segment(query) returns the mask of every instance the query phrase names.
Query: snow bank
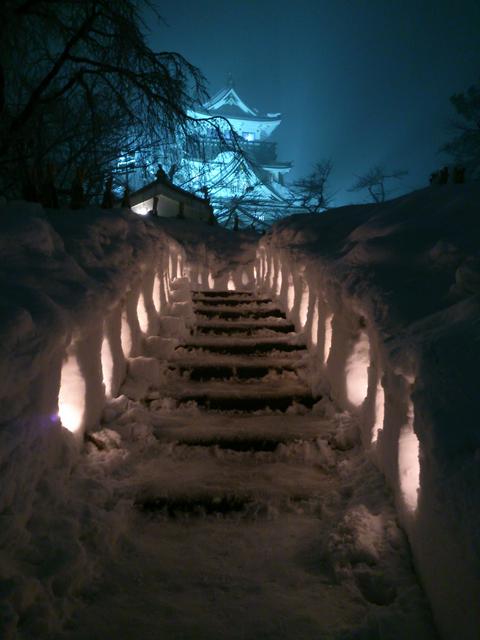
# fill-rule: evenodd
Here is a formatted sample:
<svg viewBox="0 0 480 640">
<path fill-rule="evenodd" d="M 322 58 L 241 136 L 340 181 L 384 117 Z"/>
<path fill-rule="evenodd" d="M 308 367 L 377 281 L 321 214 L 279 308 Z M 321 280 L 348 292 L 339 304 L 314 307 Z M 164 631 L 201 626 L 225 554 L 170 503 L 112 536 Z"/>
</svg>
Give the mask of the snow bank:
<svg viewBox="0 0 480 640">
<path fill-rule="evenodd" d="M 312 355 L 311 383 L 313 390 L 325 390 L 325 378 L 338 408 L 349 411 L 360 421 L 364 446 L 386 476 L 395 493 L 399 517 L 411 543 L 417 565 L 444 638 L 478 638 L 480 581 L 480 497 L 477 364 L 480 359 L 480 272 L 478 208 L 480 189 L 477 185 L 450 185 L 420 191 L 384 204 L 346 207 L 319 216 L 299 215 L 280 222 L 259 242 L 255 235 L 235 233 L 190 220 L 140 218 L 125 210 L 45 211 L 39 206 L 13 202 L 1 207 L 0 268 L 0 469 L 0 540 L 9 553 L 0 577 L 1 600 L 10 602 L 0 614 L 0 635 L 9 639 L 20 625 L 26 637 L 46 637 L 70 615 L 74 595 L 96 572 L 91 556 L 112 553 L 122 534 L 121 514 L 109 512 L 109 489 L 74 471 L 84 432 L 126 410 L 120 392 L 128 369 L 129 395 L 143 397 L 146 388 L 162 384 L 163 369 L 154 359 L 165 359 L 188 332 L 191 315 L 190 289 L 259 289 L 273 295 L 303 331 Z M 378 522 L 359 511 L 344 522 L 345 538 L 373 540 Z M 136 438 L 143 439 L 141 416 L 135 416 Z M 352 547 L 345 554 L 365 552 Z M 95 494 L 95 508 L 87 497 Z"/>
<path fill-rule="evenodd" d="M 200 285 L 227 287 L 228 282 L 240 288 L 253 283 L 254 240 L 245 237 L 248 257 L 226 270 L 219 256 L 222 250 L 232 253 L 233 242 L 227 240 L 228 232 L 212 230 L 204 223 L 182 220 L 165 221 L 137 216 L 126 210 L 43 211 L 42 206 L 17 202 L 5 204 L 0 208 L 2 231 L 0 238 L 0 465 L 0 535 L 2 548 L 8 549 L 8 558 L 0 567 L 0 604 L 7 598 L 19 605 L 0 612 L 0 637 L 10 637 L 19 625 L 36 637 L 53 631 L 69 613 L 69 599 L 91 575 L 77 514 L 87 509 L 88 491 L 68 485 L 86 431 L 94 428 L 121 388 L 128 370 L 138 386 L 158 384 L 162 378 L 156 358 L 166 358 L 187 330 L 191 314 L 190 276 Z M 39 559 L 44 554 L 46 565 L 53 548 L 60 555 L 47 572 Z M 99 533 L 98 548 L 109 547 L 104 536 Z M 63 571 L 65 591 L 56 582 Z M 184 249 L 175 237 L 184 240 Z"/>
<path fill-rule="evenodd" d="M 296 215 L 279 222 L 258 245 L 256 265 L 260 289 L 273 294 L 304 333 L 314 357 L 313 388 L 320 387 L 327 377 L 332 397 L 340 407 L 357 414 L 362 422 L 362 441 L 394 489 L 400 521 L 408 534 L 418 570 L 433 606 L 439 628 L 444 638 L 477 639 L 480 626 L 480 549 L 477 536 L 480 529 L 480 433 L 478 426 L 478 363 L 480 359 L 480 225 L 478 221 L 479 185 L 453 185 L 442 188 L 428 188 L 384 204 L 343 207 L 321 215 Z"/>
</svg>

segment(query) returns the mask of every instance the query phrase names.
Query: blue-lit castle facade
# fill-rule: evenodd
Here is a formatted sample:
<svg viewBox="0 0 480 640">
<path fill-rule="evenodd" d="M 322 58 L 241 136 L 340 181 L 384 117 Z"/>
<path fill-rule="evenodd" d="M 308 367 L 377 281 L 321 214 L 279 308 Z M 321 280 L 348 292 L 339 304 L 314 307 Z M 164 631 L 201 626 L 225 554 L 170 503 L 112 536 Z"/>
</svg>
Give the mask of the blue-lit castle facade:
<svg viewBox="0 0 480 640">
<path fill-rule="evenodd" d="M 199 120 L 218 117 L 217 123 L 226 139 L 231 138 L 234 131 L 243 154 L 239 154 L 233 149 L 225 150 L 212 129 L 205 128 L 200 145 L 185 157 L 184 172 L 190 175 L 191 186 L 196 191 L 205 193 L 205 186 L 218 219 L 228 223 L 237 215 L 243 225 L 268 223 L 292 209 L 292 192 L 285 186 L 284 178 L 293 165 L 289 162 L 282 162 L 277 159 L 276 142 L 269 139 L 281 123 L 281 113 L 261 114 L 247 105 L 240 97 L 232 85 L 218 93 L 198 110 L 189 114 Z"/>
<path fill-rule="evenodd" d="M 192 118 L 191 133 L 181 132 L 176 149 L 165 149 L 161 144 L 151 153 L 126 154 L 118 160 L 116 172 L 126 178 L 131 189 L 137 189 L 159 177 L 158 166 L 163 179 L 170 181 L 177 186 L 209 200 L 219 221 L 232 226 L 238 218 L 239 226 L 260 228 L 271 223 L 277 218 L 296 210 L 292 192 L 285 184 L 284 178 L 292 168 L 292 163 L 279 161 L 277 157 L 276 142 L 271 140 L 271 136 L 281 123 L 281 113 L 261 114 L 243 101 L 231 84 L 188 115 Z"/>
</svg>

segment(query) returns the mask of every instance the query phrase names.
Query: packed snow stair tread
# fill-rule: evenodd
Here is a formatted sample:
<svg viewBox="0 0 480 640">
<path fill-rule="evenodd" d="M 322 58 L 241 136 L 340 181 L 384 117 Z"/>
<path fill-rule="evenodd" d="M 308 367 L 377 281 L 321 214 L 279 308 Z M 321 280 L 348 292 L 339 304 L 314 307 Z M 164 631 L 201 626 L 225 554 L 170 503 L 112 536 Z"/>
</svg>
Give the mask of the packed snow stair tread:
<svg viewBox="0 0 480 640">
<path fill-rule="evenodd" d="M 189 426 L 167 428 L 163 423 L 156 433 L 157 440 L 170 452 L 168 458 L 163 457 L 161 468 L 153 461 L 151 478 L 140 487 L 133 487 L 136 507 L 143 512 L 158 512 L 167 517 L 218 515 L 227 516 L 236 514 L 247 519 L 267 516 L 272 509 L 282 513 L 295 513 L 301 505 L 312 510 L 316 509 L 318 499 L 328 485 L 335 481 L 325 468 L 326 460 L 321 437 L 326 437 L 330 425 L 316 416 L 306 422 L 295 416 L 288 429 L 273 429 L 273 424 L 279 417 L 231 414 L 228 419 L 219 421 L 212 414 L 212 424 L 198 429 L 194 423 Z"/>
<path fill-rule="evenodd" d="M 193 402 L 212 410 L 257 411 L 265 409 L 286 411 L 295 403 L 309 408 L 316 402 L 303 378 L 307 351 L 299 335 L 294 332 L 294 326 L 286 320 L 284 312 L 274 305 L 270 298 L 258 297 L 252 292 L 194 292 L 193 299 L 196 321 L 192 336 L 185 344 L 178 348 L 170 362 L 170 370 L 178 374 L 165 389 L 165 393 L 181 403 Z"/>
<path fill-rule="evenodd" d="M 170 383 L 163 388 L 163 394 L 176 400 L 180 408 L 192 400 L 210 415 L 208 426 L 201 420 L 192 423 L 179 415 L 160 418 L 156 438 L 168 448 L 172 445 L 172 474 L 164 463 L 160 478 L 156 469 L 151 480 L 136 496 L 136 505 L 143 512 L 159 512 L 169 517 L 204 515 L 226 515 L 256 516 L 274 506 L 282 511 L 295 511 L 299 503 L 317 498 L 319 468 L 313 464 L 305 464 L 305 454 L 323 457 L 318 439 L 329 423 L 306 410 L 316 402 L 302 376 L 306 377 L 308 353 L 300 335 L 270 299 L 255 296 L 253 292 L 195 292 L 193 298 L 196 321 L 189 340 L 177 348 L 169 362 Z M 277 412 L 293 408 L 297 403 L 303 416 L 292 412 L 287 425 Z M 213 453 L 204 466 L 197 462 L 202 450 Z M 296 474 L 280 473 L 278 468 L 296 466 Z M 181 477 L 176 471 L 178 463 L 182 465 Z M 154 409 L 157 401 L 153 399 L 150 406 Z"/>
<path fill-rule="evenodd" d="M 357 508 L 349 505 L 356 486 L 366 486 L 375 493 L 378 480 L 364 464 L 359 464 L 358 434 L 355 423 L 343 416 L 332 420 L 327 397 L 314 411 L 308 409 L 315 401 L 306 382 L 310 360 L 301 335 L 292 330 L 264 336 L 265 325 L 288 324 L 283 316 L 253 318 L 245 315 L 272 302 L 249 294 L 208 292 L 193 294 L 197 321 L 188 340 L 174 351 L 168 362 L 167 385 L 147 392 L 132 410 L 137 412 L 133 429 L 120 418 L 119 433 L 132 434 L 131 456 L 123 457 L 115 475 L 115 490 L 122 503 L 132 505 L 132 547 L 109 573 L 101 602 L 92 597 L 94 618 L 104 620 L 109 607 L 115 612 L 113 636 L 127 640 L 136 636 L 143 623 L 142 637 L 222 638 L 229 639 L 273 637 L 285 640 L 351 637 L 343 634 L 345 626 L 360 627 L 364 619 L 383 605 L 395 607 L 396 585 L 384 579 L 383 563 L 363 567 L 357 582 L 344 573 L 344 560 L 351 546 L 356 566 L 364 556 L 363 534 L 358 549 L 354 542 Z M 87 616 L 78 619 L 79 634 L 68 640 L 98 637 L 83 628 L 93 619 Z M 367 511 L 361 522 L 362 532 L 379 518 Z M 225 318 L 222 310 L 242 308 L 243 315 Z M 148 425 L 148 439 L 142 442 L 134 431 Z M 397 637 L 406 640 L 427 637 L 414 632 Z M 112 637 L 112 621 L 108 619 L 108 631 L 99 637 Z M 391 550 L 394 560 L 402 556 L 396 544 Z M 209 318 L 198 312 L 199 307 L 214 312 Z M 244 332 L 233 331 L 240 324 L 249 329 Z M 126 610 L 135 623 L 121 617 Z M 402 591 L 412 593 L 409 582 Z M 334 573 L 338 561 L 342 574 Z"/>
</svg>

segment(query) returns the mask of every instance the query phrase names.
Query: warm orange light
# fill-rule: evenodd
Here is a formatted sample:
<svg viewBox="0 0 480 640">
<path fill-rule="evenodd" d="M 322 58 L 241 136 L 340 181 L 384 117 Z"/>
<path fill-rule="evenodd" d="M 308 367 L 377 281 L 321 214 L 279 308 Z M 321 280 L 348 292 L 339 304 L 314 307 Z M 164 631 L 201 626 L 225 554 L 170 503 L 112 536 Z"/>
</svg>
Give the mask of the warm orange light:
<svg viewBox="0 0 480 640">
<path fill-rule="evenodd" d="M 131 329 L 128 320 L 126 310 L 123 310 L 121 318 L 121 334 L 120 334 L 122 350 L 125 358 L 130 357 L 133 343 Z"/>
<path fill-rule="evenodd" d="M 377 442 L 378 438 L 379 431 L 383 430 L 385 407 L 385 397 L 384 388 L 379 380 L 376 388 L 375 405 L 375 419 L 373 428 L 372 433 L 372 443 Z"/>
<path fill-rule="evenodd" d="M 276 295 L 280 295 L 282 284 L 282 271 L 280 266 L 279 264 L 277 275 L 276 283 L 276 287 L 275 291 Z"/>
<path fill-rule="evenodd" d="M 273 256 L 272 255 L 270 262 L 269 285 L 270 289 L 273 289 L 274 280 L 275 276 L 275 265 Z"/>
<path fill-rule="evenodd" d="M 289 275 L 288 280 L 287 301 L 287 307 L 289 312 L 292 311 L 294 305 L 295 289 L 294 291 L 293 279 L 291 275 Z"/>
<path fill-rule="evenodd" d="M 303 289 L 300 303 L 299 314 L 299 319 L 302 330 L 305 326 L 307 321 L 309 308 L 309 288 L 306 283 Z"/>
<path fill-rule="evenodd" d="M 368 335 L 365 331 L 362 331 L 354 346 L 353 350 L 346 363 L 346 387 L 348 400 L 355 406 L 360 406 L 364 401 L 366 397 L 368 389 L 368 370 L 370 362 L 370 345 Z"/>
<path fill-rule="evenodd" d="M 137 316 L 140 328 L 143 333 L 147 333 L 149 324 L 148 319 L 148 315 L 146 307 L 145 300 L 143 293 L 140 293 L 137 304 Z"/>
<path fill-rule="evenodd" d="M 406 423 L 401 427 L 398 446 L 398 460 L 400 487 L 404 503 L 408 510 L 412 512 L 416 510 L 418 502 L 418 495 L 420 484 L 419 441 L 414 431 L 414 407 L 412 401 L 409 399 Z"/>
<path fill-rule="evenodd" d="M 314 305 L 311 329 L 311 341 L 313 346 L 317 346 L 318 342 L 318 332 L 319 316 L 319 312 L 318 299 L 316 299 Z"/>
<path fill-rule="evenodd" d="M 153 301 L 154 306 L 157 313 L 160 313 L 161 307 L 161 283 L 158 274 L 155 274 L 153 289 L 152 293 Z"/>
<path fill-rule="evenodd" d="M 323 358 L 323 363 L 326 364 L 328 360 L 330 354 L 332 343 L 332 337 L 333 331 L 332 327 L 333 319 L 333 314 L 329 314 L 326 318 L 325 323 L 324 351 Z"/>
<path fill-rule="evenodd" d="M 169 280 L 167 275 L 165 272 L 164 277 L 164 287 L 165 297 L 167 302 L 169 304 L 171 295 L 170 294 Z"/>
<path fill-rule="evenodd" d="M 111 348 L 110 343 L 106 335 L 105 334 L 102 341 L 101 352 L 101 358 L 102 374 L 106 397 L 111 399 L 112 393 L 113 369 L 114 368 L 113 361 L 113 356 Z"/>
<path fill-rule="evenodd" d="M 77 432 L 81 428 L 83 421 L 85 409 L 85 400 L 86 386 L 84 378 L 80 370 L 77 359 L 73 354 L 70 354 L 62 367 L 60 385 L 58 399 L 58 414 L 61 422 L 64 427 L 73 433 Z"/>
</svg>

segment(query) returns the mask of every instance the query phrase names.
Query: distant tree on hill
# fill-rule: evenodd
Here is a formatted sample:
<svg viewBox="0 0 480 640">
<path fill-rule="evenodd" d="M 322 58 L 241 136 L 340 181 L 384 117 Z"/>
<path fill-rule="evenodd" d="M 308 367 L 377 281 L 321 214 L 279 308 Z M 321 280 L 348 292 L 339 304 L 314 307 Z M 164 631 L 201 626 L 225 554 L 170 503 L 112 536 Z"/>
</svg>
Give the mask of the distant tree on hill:
<svg viewBox="0 0 480 640">
<path fill-rule="evenodd" d="M 356 176 L 357 180 L 348 191 L 355 192 L 367 190 L 373 201 L 379 203 L 384 202 L 389 192 L 388 192 L 384 183 L 388 180 L 396 179 L 398 180 L 404 177 L 408 172 L 404 170 L 399 170 L 388 172 L 383 166 L 377 165 L 368 170 L 368 172 L 360 176 Z"/>
<path fill-rule="evenodd" d="M 292 190 L 292 203 L 304 209 L 310 213 L 318 213 L 329 208 L 333 197 L 329 190 L 329 181 L 333 168 L 333 162 L 329 159 L 325 159 L 315 164 L 313 172 L 305 178 L 299 179 L 293 183 L 294 190 Z"/>
<path fill-rule="evenodd" d="M 474 180 L 480 179 L 480 81 L 464 92 L 451 96 L 450 101 L 458 115 L 452 124 L 452 128 L 455 135 L 450 141 L 443 146 L 440 150 L 451 156 L 457 164 L 466 168 L 467 177 Z"/>
</svg>

